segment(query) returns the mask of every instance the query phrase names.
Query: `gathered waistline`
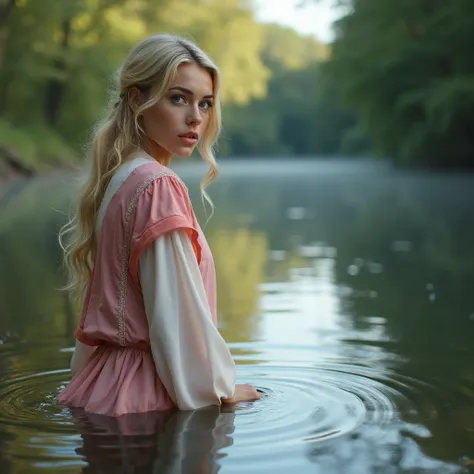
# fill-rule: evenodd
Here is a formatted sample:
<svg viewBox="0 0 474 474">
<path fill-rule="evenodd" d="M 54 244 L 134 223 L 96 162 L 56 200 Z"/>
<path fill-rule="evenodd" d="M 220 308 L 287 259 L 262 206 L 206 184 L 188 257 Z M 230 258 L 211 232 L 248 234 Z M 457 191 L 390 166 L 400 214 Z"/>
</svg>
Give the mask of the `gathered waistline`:
<svg viewBox="0 0 474 474">
<path fill-rule="evenodd" d="M 151 353 L 151 349 L 150 345 L 145 343 L 139 344 L 129 345 L 123 346 L 118 344 L 112 343 L 105 343 L 103 342 L 96 346 L 98 348 L 100 347 L 106 349 L 113 349 L 121 351 L 130 350 L 145 352 Z"/>
</svg>

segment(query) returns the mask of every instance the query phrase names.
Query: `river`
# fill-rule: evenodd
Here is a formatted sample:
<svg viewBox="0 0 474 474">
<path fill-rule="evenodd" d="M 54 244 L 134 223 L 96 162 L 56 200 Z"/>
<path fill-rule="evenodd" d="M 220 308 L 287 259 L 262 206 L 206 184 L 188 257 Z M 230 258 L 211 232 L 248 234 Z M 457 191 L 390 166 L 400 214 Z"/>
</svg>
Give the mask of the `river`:
<svg viewBox="0 0 474 474">
<path fill-rule="evenodd" d="M 178 412 L 118 420 L 87 417 L 57 405 L 54 398 L 71 377 L 68 368 L 78 310 L 59 289 L 64 283 L 56 235 L 68 212 L 73 186 L 72 175 L 56 175 L 0 183 L 0 473 L 222 473 L 273 474 L 474 473 L 474 355 L 474 175 L 429 173 L 394 169 L 383 163 L 344 161 L 308 162 L 259 160 L 240 162 L 222 162 L 220 178 L 209 190 L 217 209 L 205 229 L 214 256 L 218 278 L 219 327 L 237 362 L 238 381 L 252 383 L 265 393 L 261 401 L 239 405 L 234 410 L 213 408 L 196 412 Z M 190 188 L 195 209 L 203 224 L 205 220 L 198 188 L 202 167 L 180 164 L 175 168 Z"/>
</svg>

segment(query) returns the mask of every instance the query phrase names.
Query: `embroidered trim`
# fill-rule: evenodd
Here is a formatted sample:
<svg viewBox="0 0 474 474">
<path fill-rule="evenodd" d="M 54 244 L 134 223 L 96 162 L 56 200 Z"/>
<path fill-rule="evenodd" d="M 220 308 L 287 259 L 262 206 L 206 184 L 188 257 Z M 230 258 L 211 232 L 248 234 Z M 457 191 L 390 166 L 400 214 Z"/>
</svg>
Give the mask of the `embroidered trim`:
<svg viewBox="0 0 474 474">
<path fill-rule="evenodd" d="M 125 309 L 126 289 L 127 277 L 130 253 L 130 243 L 131 237 L 129 234 L 130 220 L 138 199 L 141 194 L 150 183 L 158 178 L 166 176 L 176 178 L 174 174 L 167 172 L 163 172 L 152 175 L 143 182 L 140 185 L 136 190 L 130 202 L 125 216 L 124 233 L 125 242 L 122 254 L 120 284 L 119 307 L 118 321 L 119 339 L 119 345 L 126 347 L 125 334 Z"/>
</svg>

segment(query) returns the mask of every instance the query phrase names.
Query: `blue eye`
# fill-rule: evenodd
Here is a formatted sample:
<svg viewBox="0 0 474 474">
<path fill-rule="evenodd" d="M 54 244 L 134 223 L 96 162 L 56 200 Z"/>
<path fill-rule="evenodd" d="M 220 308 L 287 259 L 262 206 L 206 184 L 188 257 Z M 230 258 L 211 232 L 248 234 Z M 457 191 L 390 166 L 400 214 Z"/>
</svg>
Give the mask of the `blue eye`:
<svg viewBox="0 0 474 474">
<path fill-rule="evenodd" d="M 172 102 L 178 104 L 182 103 L 185 101 L 185 97 L 181 95 L 173 95 L 171 98 Z M 183 102 L 180 102 L 181 99 Z"/>
<path fill-rule="evenodd" d="M 213 102 L 211 101 L 205 101 L 200 104 L 200 107 L 206 110 L 207 110 L 213 107 Z"/>
</svg>

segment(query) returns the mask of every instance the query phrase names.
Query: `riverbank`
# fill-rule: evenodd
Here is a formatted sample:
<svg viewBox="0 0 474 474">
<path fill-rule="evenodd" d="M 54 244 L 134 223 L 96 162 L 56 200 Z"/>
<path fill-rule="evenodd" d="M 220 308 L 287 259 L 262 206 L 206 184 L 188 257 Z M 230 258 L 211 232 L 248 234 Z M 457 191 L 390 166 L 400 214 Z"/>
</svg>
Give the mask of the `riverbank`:
<svg viewBox="0 0 474 474">
<path fill-rule="evenodd" d="M 226 157 L 218 158 L 219 177 L 231 176 L 268 177 L 281 174 L 283 170 L 289 175 L 312 174 L 351 174 L 365 169 L 382 171 L 392 169 L 392 164 L 387 160 L 381 160 L 366 158 L 323 156 L 302 157 L 292 156 L 285 157 L 259 156 L 252 157 Z M 81 163 L 70 163 L 52 167 L 47 165 L 34 169 L 23 168 L 15 165 L 11 168 L 0 166 L 0 182 L 9 180 L 57 174 L 73 173 L 77 171 Z M 208 168 L 205 162 L 197 157 L 190 159 L 175 158 L 170 166 L 183 178 L 199 179 L 204 176 Z"/>
<path fill-rule="evenodd" d="M 315 172 L 319 174 L 351 174 L 365 169 L 369 170 L 388 171 L 396 169 L 400 172 L 458 174 L 474 174 L 474 169 L 457 167 L 445 168 L 429 167 L 417 165 L 400 166 L 387 159 L 366 157 L 344 156 L 315 155 L 309 156 L 273 156 L 258 155 L 250 157 L 246 156 L 237 157 L 218 157 L 219 176 L 271 176 L 282 173 L 283 168 L 287 174 L 311 174 Z M 7 155 L 0 147 L 0 182 L 33 177 L 77 172 L 81 164 L 79 159 L 61 163 L 42 162 L 40 166 L 31 166 L 21 160 L 15 155 Z M 175 158 L 170 166 L 183 177 L 194 178 L 202 177 L 207 171 L 207 164 L 197 156 L 190 159 Z"/>
<path fill-rule="evenodd" d="M 0 119 L 0 179 L 8 179 L 20 177 L 29 177 L 50 172 L 56 169 L 67 169 L 80 162 L 80 156 L 76 149 L 55 131 L 43 124 L 34 123 L 21 126 L 15 126 L 5 119 Z"/>
<path fill-rule="evenodd" d="M 37 166 L 33 166 L 21 159 L 11 149 L 0 148 L 0 182 L 10 181 L 11 180 L 29 178 L 46 175 L 68 172 L 74 171 L 79 163 L 76 162 L 66 162 L 58 164 L 57 161 L 54 163 L 43 163 Z"/>
</svg>

